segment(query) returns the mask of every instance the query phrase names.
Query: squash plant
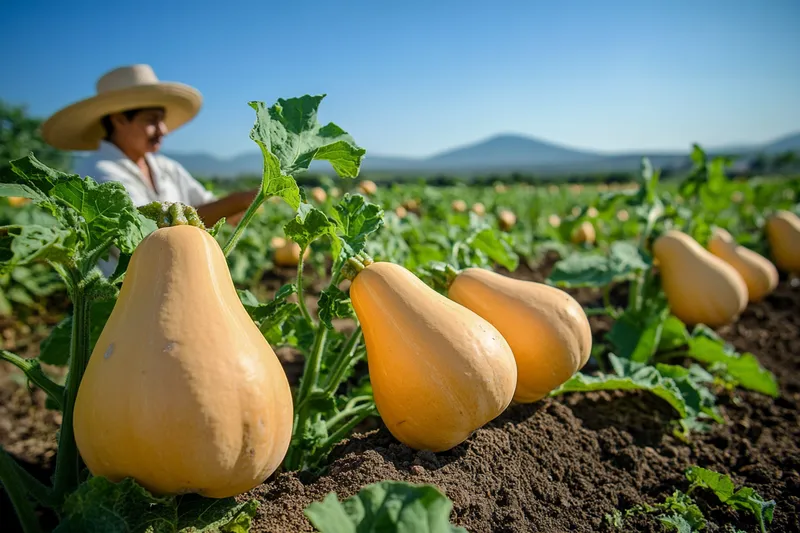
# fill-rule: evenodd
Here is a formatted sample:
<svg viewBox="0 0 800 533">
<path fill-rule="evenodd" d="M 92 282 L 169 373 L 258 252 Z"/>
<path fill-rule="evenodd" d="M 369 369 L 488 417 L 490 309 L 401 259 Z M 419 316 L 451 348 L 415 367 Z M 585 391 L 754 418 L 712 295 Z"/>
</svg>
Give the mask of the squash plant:
<svg viewBox="0 0 800 533">
<path fill-rule="evenodd" d="M 551 394 L 556 395 L 574 391 L 621 389 L 638 389 L 651 391 L 672 405 L 680 416 L 676 434 L 685 438 L 690 430 L 706 428 L 710 421 L 721 422 L 712 389 L 715 384 L 736 385 L 773 396 L 779 395 L 775 377 L 760 365 L 752 353 L 739 354 L 704 323 L 687 324 L 672 313 L 663 286 L 665 271 L 654 264 L 654 242 L 672 230 L 706 227 L 701 209 L 688 212 L 672 203 L 668 194 L 658 188 L 660 173 L 644 157 L 636 190 L 616 191 L 602 195 L 594 204 L 601 213 L 625 209 L 638 224 L 638 239 L 615 241 L 603 249 L 575 251 L 555 264 L 546 282 L 559 287 L 583 287 L 600 289 L 603 306 L 586 309 L 588 315 L 606 315 L 615 321 L 605 337 L 605 343 L 597 343 L 593 351 L 594 359 L 601 371 L 598 375 L 577 374 Z M 567 235 L 578 225 L 590 206 L 586 206 L 577 215 L 568 218 L 561 228 Z M 612 301 L 612 288 L 619 285 L 628 286 L 621 306 Z M 695 364 L 688 368 L 668 363 L 677 358 L 693 358 L 705 366 Z M 692 272 L 697 272 L 696 265 L 683 265 L 685 283 L 692 284 Z M 743 282 L 737 289 L 737 298 L 747 297 Z M 704 261 L 717 260 L 710 252 L 702 251 Z"/>
<path fill-rule="evenodd" d="M 197 225 L 200 232 L 206 231 L 191 210 L 182 211 L 180 205 L 134 207 L 123 187 L 117 183 L 102 183 L 49 168 L 32 155 L 12 161 L 2 172 L 0 195 L 27 198 L 54 218 L 55 225 L 13 224 L 0 228 L 0 269 L 4 272 L 41 261 L 48 262 L 67 287 L 73 310 L 70 318 L 54 330 L 42 347 L 42 357 L 50 363 L 69 365 L 65 386 L 56 383 L 42 369 L 39 363 L 3 350 L 1 357 L 21 369 L 32 383 L 47 393 L 49 405 L 64 412 L 52 485 L 44 485 L 32 477 L 5 452 L 0 452 L 0 479 L 14 506 L 25 533 L 42 530 L 31 497 L 41 506 L 52 510 L 59 519 L 58 532 L 81 531 L 104 510 L 112 509 L 119 531 L 154 520 L 173 530 L 222 526 L 249 521 L 255 511 L 252 504 L 241 505 L 230 497 L 207 501 L 190 495 L 166 496 L 151 494 L 130 479 L 117 483 L 88 474 L 76 444 L 74 416 L 78 392 L 92 352 L 106 323 L 112 324 L 114 304 L 132 258 L 140 244 L 161 225 Z M 261 204 L 270 197 L 278 197 L 298 213 L 286 227 L 288 235 L 305 248 L 314 239 L 338 229 L 334 243 L 339 263 L 362 247 L 366 236 L 381 225 L 380 209 L 366 204 L 361 197 L 350 197 L 341 205 L 337 222 L 309 206 L 291 174 L 307 169 L 313 159 L 329 161 L 340 177 L 356 177 L 364 152 L 337 124 L 320 125 L 316 119 L 322 95 L 283 100 L 268 108 L 262 102 L 250 102 L 257 115 L 250 136 L 261 148 L 264 159 L 264 173 L 259 193 L 220 251 L 220 257 L 231 253 Z M 300 336 L 313 339 L 306 374 L 294 399 L 297 410 L 289 466 L 308 463 L 296 455 L 311 424 L 321 422 L 319 402 L 335 391 L 334 385 L 345 373 L 346 363 L 336 365 L 334 374 L 326 373 L 325 388 L 319 386 L 322 354 L 325 348 L 328 328 L 311 320 Z M 298 292 L 304 317 L 311 319 L 303 303 L 302 263 L 299 265 L 296 289 L 279 292 L 278 299 L 263 306 L 238 292 L 238 304 L 249 312 L 245 317 L 258 316 L 261 334 L 269 334 L 279 315 L 288 292 Z M 355 399 L 328 420 L 334 439 L 357 421 L 373 411 L 371 395 Z M 120 254 L 117 270 L 106 279 L 95 266 L 114 245 Z M 360 337 L 357 331 L 337 352 L 349 363 Z M 322 306 L 321 318 L 337 313 L 338 295 L 332 288 L 325 296 L 330 304 Z M 181 272 L 147 274 L 155 284 L 159 275 L 181 276 Z M 132 510 L 141 505 L 152 506 L 151 513 L 138 513 Z M 217 235 L 223 221 L 208 231 L 212 237 Z M 193 270 L 203 270 L 210 267 L 194 261 Z M 232 283 L 223 279 L 211 279 L 210 283 Z M 319 447 L 312 450 L 314 459 L 320 457 Z M 197 523 L 186 523 L 186 517 L 195 517 Z M 205 505 L 213 511 L 201 512 Z M 146 271 L 144 263 L 137 270 Z"/>
</svg>

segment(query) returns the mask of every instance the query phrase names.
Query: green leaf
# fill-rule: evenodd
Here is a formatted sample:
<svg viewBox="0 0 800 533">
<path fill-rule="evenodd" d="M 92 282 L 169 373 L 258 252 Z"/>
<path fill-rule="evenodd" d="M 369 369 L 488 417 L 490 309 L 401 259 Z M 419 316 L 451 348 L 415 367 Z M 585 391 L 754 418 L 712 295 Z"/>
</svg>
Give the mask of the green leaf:
<svg viewBox="0 0 800 533">
<path fill-rule="evenodd" d="M 779 390 L 777 382 L 773 374 L 761 366 L 756 357 L 750 353 L 737 354 L 729 352 L 723 343 L 704 336 L 697 336 L 689 339 L 689 349 L 686 355 L 707 364 L 720 363 L 724 366 L 728 374 L 736 380 L 742 387 L 774 397 L 779 397 Z"/>
<path fill-rule="evenodd" d="M 61 366 L 67 365 L 69 361 L 69 354 L 72 329 L 72 316 L 70 315 L 57 324 L 40 344 L 40 353 L 38 360 L 47 364 Z M 91 353 L 115 305 L 116 300 L 104 300 L 92 302 L 89 312 L 90 320 L 90 345 L 89 352 Z"/>
<path fill-rule="evenodd" d="M 332 123 L 322 126 L 317 119 L 319 105 L 326 95 L 307 95 L 296 98 L 278 99 L 277 103 L 268 108 L 261 102 L 250 102 L 250 106 L 258 113 L 252 136 L 276 156 L 282 173 L 289 175 L 299 171 L 308 169 L 312 160 L 328 160 L 339 176 L 351 178 L 357 177 L 361 162 L 366 151 L 356 146 L 354 141 L 343 129 Z"/>
<path fill-rule="evenodd" d="M 71 248 L 80 242 L 87 251 L 114 243 L 123 253 L 132 253 L 136 246 L 153 228 L 134 206 L 124 186 L 116 182 L 107 182 L 99 184 L 90 177 L 82 178 L 75 174 L 67 174 L 48 167 L 30 155 L 11 162 L 9 168 L 3 170 L 0 194 L 7 194 L 16 188 L 24 190 L 24 194 L 40 207 L 45 209 L 56 219 L 62 230 L 70 232 L 73 236 L 69 241 Z"/>
<path fill-rule="evenodd" d="M 624 241 L 612 242 L 609 253 L 605 255 L 596 252 L 574 253 L 555 264 L 553 269 L 547 280 L 549 284 L 567 288 L 584 287 L 603 287 L 613 283 L 630 279 L 640 272 L 649 268 L 651 261 L 634 244 Z"/>
<path fill-rule="evenodd" d="M 471 247 L 484 253 L 493 261 L 504 267 L 510 271 L 515 271 L 519 263 L 519 258 L 509 243 L 502 237 L 505 235 L 495 231 L 491 228 L 487 227 L 467 238 L 467 244 Z"/>
<path fill-rule="evenodd" d="M 340 503 L 335 493 L 328 494 L 323 502 L 315 502 L 309 505 L 304 512 L 314 526 L 322 533 L 352 533 L 372 531 L 391 533 L 467 533 L 464 529 L 450 524 L 449 519 L 453 503 L 433 485 L 417 485 L 396 481 L 384 481 L 363 488 L 358 494 Z"/>
<path fill-rule="evenodd" d="M 355 316 L 349 296 L 336 286 L 330 286 L 323 290 L 318 301 L 319 309 L 319 318 L 329 329 L 333 329 L 332 319 L 337 318 L 351 318 Z"/>
<path fill-rule="evenodd" d="M 176 509 L 174 499 L 167 497 L 156 497 L 129 478 L 115 484 L 103 477 L 94 477 L 79 486 L 77 490 L 69 495 L 63 506 L 64 517 L 53 533 L 126 533 L 134 531 L 148 531 L 154 533 L 174 533 L 176 523 Z"/>
<path fill-rule="evenodd" d="M 186 495 L 177 498 L 177 529 L 179 533 L 248 533 L 257 513 L 258 501 L 253 499 L 238 504 L 234 498 L 216 499 L 209 499 L 200 497 L 196 495 Z"/>
<path fill-rule="evenodd" d="M 345 253 L 344 260 L 364 251 L 368 237 L 378 231 L 384 225 L 384 213 L 380 205 L 368 202 L 362 195 L 352 195 L 347 193 L 335 207 L 333 214 L 338 229 L 337 233 L 340 238 L 341 246 Z M 334 260 L 339 256 L 338 250 L 334 250 Z"/>
<path fill-rule="evenodd" d="M 734 492 L 734 484 L 731 478 L 727 475 L 703 468 L 695 466 L 689 468 L 686 473 L 686 477 L 691 483 L 690 491 L 700 488 L 712 490 L 722 503 L 726 503 L 736 509 L 750 511 L 755 517 L 759 523 L 761 531 L 766 531 L 764 519 L 771 524 L 773 518 L 773 514 L 776 504 L 775 500 L 765 501 L 756 491 L 748 487 L 743 487 Z"/>
<path fill-rule="evenodd" d="M 659 352 L 667 352 L 676 350 L 688 344 L 690 336 L 685 325 L 682 321 L 673 315 L 669 315 L 662 324 L 662 331 L 658 349 Z"/>
<path fill-rule="evenodd" d="M 38 261 L 50 260 L 56 262 L 68 261 L 73 255 L 70 245 L 70 232 L 54 227 L 45 227 L 33 225 L 22 226 L 14 225 L 10 226 L 0 227 L 0 274 L 8 273 L 20 266 L 29 265 Z"/>
<path fill-rule="evenodd" d="M 271 302 L 261 304 L 253 294 L 245 290 L 237 290 L 241 302 L 250 316 L 259 326 L 262 333 L 270 344 L 276 346 L 287 344 L 293 344 L 288 337 L 291 335 L 292 323 L 292 318 L 299 314 L 299 306 L 293 302 L 287 302 L 288 297 L 297 292 L 297 287 L 293 284 L 286 284 L 277 291 Z"/>
<path fill-rule="evenodd" d="M 677 514 L 670 514 L 668 515 L 663 515 L 658 517 L 659 521 L 666 526 L 668 531 L 676 531 L 679 533 L 694 533 L 700 530 L 693 528 L 689 522 L 683 517 Z"/>
<path fill-rule="evenodd" d="M 284 226 L 285 235 L 298 244 L 304 250 L 314 241 L 322 237 L 328 235 L 335 238 L 335 223 L 322 211 L 306 203 L 301 203 L 298 209 L 297 215 Z"/>
<path fill-rule="evenodd" d="M 591 376 L 581 373 L 576 374 L 562 385 L 549 394 L 554 396 L 570 392 L 584 392 L 606 390 L 646 390 L 661 398 L 671 405 L 679 413 L 681 420 L 690 416 L 686 403 L 679 389 L 673 380 L 664 377 L 654 366 L 637 365 L 609 354 L 609 358 L 618 375 L 608 374 L 601 374 L 597 376 Z"/>
<path fill-rule="evenodd" d="M 247 533 L 259 503 L 255 500 L 239 503 L 233 498 L 216 499 L 204 498 L 194 494 L 177 497 L 159 497 L 152 494 L 129 477 L 116 484 L 103 477 L 92 477 L 87 481 L 81 484 L 76 491 L 69 495 L 64 505 L 64 517 L 53 533 L 129 533 L 133 532 L 164 533 Z"/>
<path fill-rule="evenodd" d="M 617 319 L 606 337 L 611 343 L 614 348 L 614 353 L 623 358 L 642 363 L 648 362 L 656 352 L 660 344 L 664 323 L 668 315 L 668 310 L 664 309 L 661 313 L 655 314 L 646 313 L 643 317 L 641 313 L 634 311 L 626 311 Z"/>
</svg>

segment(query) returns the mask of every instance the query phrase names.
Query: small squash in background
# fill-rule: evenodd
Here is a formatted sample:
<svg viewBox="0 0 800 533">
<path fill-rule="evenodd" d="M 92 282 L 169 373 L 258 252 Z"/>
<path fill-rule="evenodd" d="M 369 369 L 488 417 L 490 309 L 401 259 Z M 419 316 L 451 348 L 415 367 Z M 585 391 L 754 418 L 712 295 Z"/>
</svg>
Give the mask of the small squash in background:
<svg viewBox="0 0 800 533">
<path fill-rule="evenodd" d="M 457 213 L 462 213 L 466 212 L 467 208 L 467 205 L 465 201 L 460 199 L 459 199 L 452 201 L 451 206 L 452 210 Z"/>
<path fill-rule="evenodd" d="M 359 183 L 359 191 L 363 194 L 367 196 L 374 195 L 377 191 L 377 186 L 374 181 L 368 180 L 364 180 Z"/>
<path fill-rule="evenodd" d="M 364 334 L 370 379 L 377 408 L 385 424 L 395 438 L 414 449 L 438 452 L 450 449 L 465 441 L 473 432 L 501 414 L 511 402 L 517 381 L 517 367 L 511 348 L 497 329 L 475 313 L 435 291 L 402 266 L 386 262 L 369 262 L 351 279 L 350 298 Z"/>
<path fill-rule="evenodd" d="M 297 266 L 299 263 L 301 249 L 298 243 L 279 237 L 273 237 L 271 244 L 274 250 L 273 256 L 273 260 L 276 265 L 287 267 Z M 303 256 L 304 261 L 310 256 L 310 247 L 307 247 Z"/>
<path fill-rule="evenodd" d="M 486 211 L 484 204 L 480 202 L 476 202 L 476 203 L 472 205 L 471 210 L 474 213 L 479 216 L 481 216 L 485 215 Z"/>
<path fill-rule="evenodd" d="M 119 297 L 92 353 L 77 395 L 73 424 L 75 438 L 80 454 L 92 474 L 109 478 L 114 483 L 130 476 L 156 495 L 195 493 L 212 498 L 234 497 L 259 485 L 280 466 L 290 443 L 293 420 L 293 401 L 288 379 L 276 355 L 240 302 L 220 246 L 204 229 L 185 225 L 158 229 L 143 239 L 133 254 Z"/>
<path fill-rule="evenodd" d="M 467 268 L 456 275 L 448 289 L 448 298 L 473 311 L 496 327 L 508 342 L 514 354 L 518 370 L 514 401 L 521 403 L 535 402 L 542 399 L 584 367 L 591 355 L 592 335 L 588 319 L 582 307 L 571 295 L 555 287 L 539 283 L 514 279 L 489 270 L 478 268 Z"/>
<path fill-rule="evenodd" d="M 732 266 L 743 278 L 747 287 L 750 302 L 758 302 L 775 290 L 778 284 L 779 278 L 777 269 L 769 260 L 752 250 L 737 244 L 729 232 L 721 228 L 715 228 L 708 245 L 709 251 Z"/>
<path fill-rule="evenodd" d="M 779 270 L 789 273 L 800 274 L 800 217 L 789 211 L 783 210 L 777 212 L 768 218 L 765 227 L 772 259 Z"/>
<path fill-rule="evenodd" d="M 511 211 L 507 209 L 504 209 L 499 212 L 498 217 L 498 223 L 501 230 L 505 231 L 509 231 L 516 223 L 516 215 Z"/>
<path fill-rule="evenodd" d="M 324 203 L 327 199 L 327 193 L 323 188 L 319 187 L 314 187 L 311 191 L 311 196 L 314 201 L 318 203 Z"/>
<path fill-rule="evenodd" d="M 596 234 L 594 226 L 588 221 L 584 221 L 573 230 L 571 237 L 572 244 L 594 244 L 596 239 Z"/>
<path fill-rule="evenodd" d="M 653 254 L 659 265 L 662 288 L 667 298 L 671 312 L 688 325 L 704 324 L 710 327 L 719 327 L 735 321 L 748 304 L 748 291 L 744 279 L 733 267 L 704 248 L 690 236 L 678 230 L 669 230 L 655 239 L 652 248 Z"/>
</svg>

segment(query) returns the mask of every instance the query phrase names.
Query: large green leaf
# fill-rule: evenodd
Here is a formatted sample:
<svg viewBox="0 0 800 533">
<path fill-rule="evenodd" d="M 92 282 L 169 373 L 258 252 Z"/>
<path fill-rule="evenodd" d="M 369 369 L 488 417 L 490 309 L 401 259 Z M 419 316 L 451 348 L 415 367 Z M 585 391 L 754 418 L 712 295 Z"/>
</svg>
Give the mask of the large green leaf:
<svg viewBox="0 0 800 533">
<path fill-rule="evenodd" d="M 633 244 L 626 241 L 617 241 L 612 244 L 607 255 L 595 252 L 574 253 L 555 264 L 547 282 L 553 285 L 570 288 L 581 287 L 604 287 L 612 283 L 631 279 L 640 272 L 649 268 L 651 260 Z"/>
</svg>

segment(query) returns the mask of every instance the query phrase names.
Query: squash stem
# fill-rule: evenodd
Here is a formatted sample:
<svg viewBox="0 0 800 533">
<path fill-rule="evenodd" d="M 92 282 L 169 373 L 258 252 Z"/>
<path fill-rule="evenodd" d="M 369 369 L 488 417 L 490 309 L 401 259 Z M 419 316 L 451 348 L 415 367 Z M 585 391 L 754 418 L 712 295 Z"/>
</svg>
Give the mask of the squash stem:
<svg viewBox="0 0 800 533">
<path fill-rule="evenodd" d="M 38 361 L 26 359 L 7 351 L 3 350 L 0 353 L 0 360 L 4 360 L 11 363 L 24 372 L 27 378 L 46 393 L 51 400 L 57 405 L 60 410 L 63 410 L 63 403 L 65 388 L 51 380 L 42 370 Z"/>
<path fill-rule="evenodd" d="M 24 533 L 41 533 L 42 530 L 35 512 L 35 509 L 30 500 L 28 499 L 24 484 L 21 479 L 15 461 L 5 450 L 0 447 L 0 481 L 12 504 L 16 512 L 20 524 Z"/>
<path fill-rule="evenodd" d="M 81 280 L 73 279 L 73 317 L 71 337 L 69 370 L 64 404 L 62 424 L 60 430 L 54 478 L 54 499 L 57 506 L 62 503 L 68 492 L 79 484 L 79 455 L 74 437 L 73 422 L 73 415 L 75 402 L 82 377 L 88 363 L 90 339 L 89 322 L 89 302 L 86 297 L 84 284 Z"/>
<path fill-rule="evenodd" d="M 340 385 L 346 372 L 352 363 L 354 355 L 362 337 L 362 330 L 360 324 L 352 333 L 333 365 L 332 370 L 327 379 L 323 388 L 323 394 L 326 396 L 333 395 Z"/>
<path fill-rule="evenodd" d="M 246 211 L 223 248 L 223 252 L 226 258 L 235 247 L 242 235 L 246 227 L 250 222 L 263 202 L 267 199 L 267 195 L 264 191 L 262 186 L 251 204 Z"/>
<path fill-rule="evenodd" d="M 352 409 L 353 410 L 346 414 L 353 417 L 327 437 L 318 447 L 308 462 L 309 466 L 313 466 L 337 443 L 343 439 L 360 423 L 369 416 L 375 413 L 375 407 L 374 403 L 368 403 Z"/>
<path fill-rule="evenodd" d="M 311 316 L 306 304 L 304 296 L 304 284 L 303 280 L 304 262 L 304 256 L 306 248 L 305 247 L 300 250 L 299 260 L 297 267 L 297 276 L 296 280 L 298 300 L 299 306 L 302 314 L 312 327 L 313 329 L 317 329 L 317 324 Z"/>
</svg>

